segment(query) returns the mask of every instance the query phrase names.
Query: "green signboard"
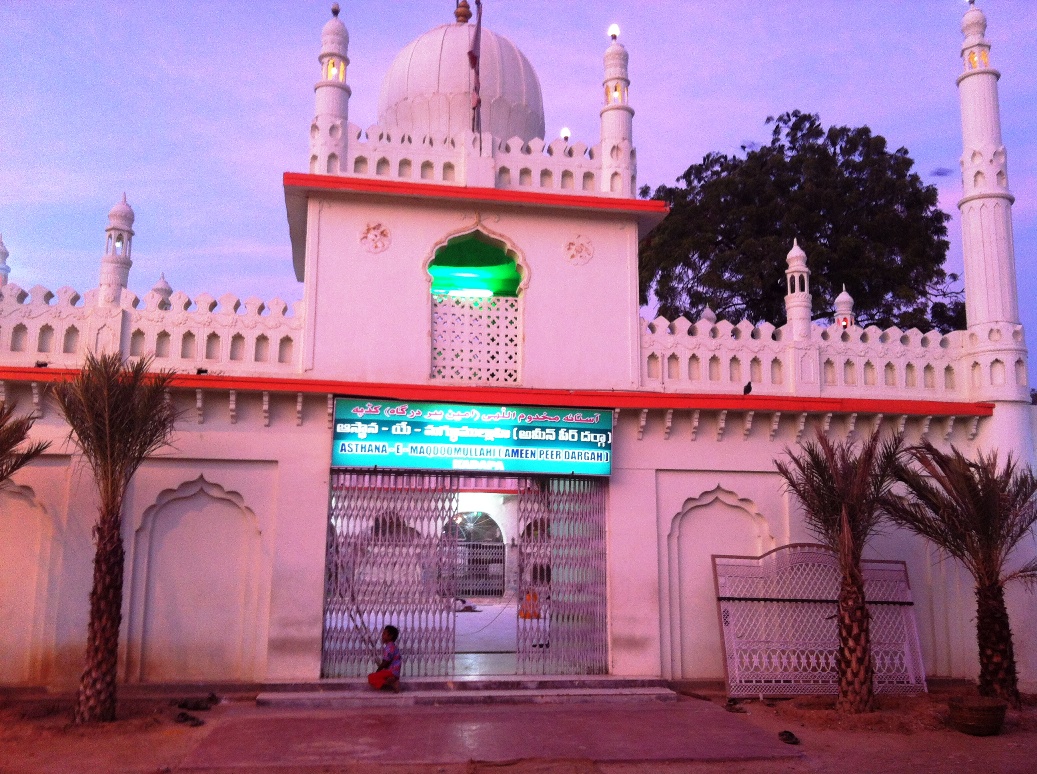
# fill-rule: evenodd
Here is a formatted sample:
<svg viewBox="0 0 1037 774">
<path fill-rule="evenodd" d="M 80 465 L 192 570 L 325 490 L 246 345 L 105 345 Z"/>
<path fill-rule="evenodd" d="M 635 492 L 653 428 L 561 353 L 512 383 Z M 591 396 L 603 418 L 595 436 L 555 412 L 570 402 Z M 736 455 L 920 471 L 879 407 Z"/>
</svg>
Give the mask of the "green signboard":
<svg viewBox="0 0 1037 774">
<path fill-rule="evenodd" d="M 611 468 L 613 416 L 611 410 L 447 404 L 340 398 L 335 403 L 332 466 L 338 468 L 383 468 L 390 469 L 555 474 L 608 476 Z"/>
</svg>

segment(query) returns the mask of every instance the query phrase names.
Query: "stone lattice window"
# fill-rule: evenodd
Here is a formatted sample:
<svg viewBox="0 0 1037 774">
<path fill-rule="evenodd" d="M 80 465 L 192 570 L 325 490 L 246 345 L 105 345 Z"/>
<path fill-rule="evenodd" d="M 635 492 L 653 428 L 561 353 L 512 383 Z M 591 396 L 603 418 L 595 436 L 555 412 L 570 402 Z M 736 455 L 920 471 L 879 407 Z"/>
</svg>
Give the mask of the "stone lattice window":
<svg viewBox="0 0 1037 774">
<path fill-rule="evenodd" d="M 432 298 L 432 379 L 437 380 L 501 383 L 518 383 L 520 378 L 521 303 L 519 297 L 469 297 L 456 295 L 434 294 Z"/>
</svg>

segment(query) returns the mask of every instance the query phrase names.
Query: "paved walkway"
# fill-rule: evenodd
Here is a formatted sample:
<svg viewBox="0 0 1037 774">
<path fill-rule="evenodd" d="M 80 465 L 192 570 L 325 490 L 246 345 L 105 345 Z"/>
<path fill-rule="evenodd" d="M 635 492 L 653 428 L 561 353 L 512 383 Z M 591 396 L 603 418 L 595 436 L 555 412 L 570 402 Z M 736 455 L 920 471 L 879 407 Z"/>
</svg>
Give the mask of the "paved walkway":
<svg viewBox="0 0 1037 774">
<path fill-rule="evenodd" d="M 265 768 L 333 766 L 354 763 L 425 765 L 463 763 L 470 761 L 497 763 L 528 759 L 587 759 L 599 762 L 642 761 L 743 761 L 797 757 L 799 751 L 782 743 L 740 717 L 706 701 L 689 700 L 670 703 L 643 702 L 615 705 L 600 705 L 410 707 L 394 709 L 319 711 L 288 711 L 250 707 L 228 707 L 209 734 L 178 766 L 177 771 L 232 769 L 261 771 Z"/>
</svg>

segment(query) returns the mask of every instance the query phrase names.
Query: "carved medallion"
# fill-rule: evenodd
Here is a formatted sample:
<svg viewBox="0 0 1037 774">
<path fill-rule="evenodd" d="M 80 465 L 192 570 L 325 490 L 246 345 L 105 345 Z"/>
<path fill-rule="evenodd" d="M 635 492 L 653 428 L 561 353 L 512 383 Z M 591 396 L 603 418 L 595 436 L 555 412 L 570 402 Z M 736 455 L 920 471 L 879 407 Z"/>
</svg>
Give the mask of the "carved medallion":
<svg viewBox="0 0 1037 774">
<path fill-rule="evenodd" d="M 581 235 L 577 235 L 565 245 L 564 250 L 566 260 L 574 266 L 584 265 L 590 261 L 594 254 L 594 248 L 592 243 L 589 238 Z"/>
<path fill-rule="evenodd" d="M 391 244 L 391 235 L 387 227 L 379 222 L 374 223 L 368 223 L 360 235 L 360 242 L 364 249 L 373 254 L 378 254 L 383 252 L 388 249 Z"/>
</svg>

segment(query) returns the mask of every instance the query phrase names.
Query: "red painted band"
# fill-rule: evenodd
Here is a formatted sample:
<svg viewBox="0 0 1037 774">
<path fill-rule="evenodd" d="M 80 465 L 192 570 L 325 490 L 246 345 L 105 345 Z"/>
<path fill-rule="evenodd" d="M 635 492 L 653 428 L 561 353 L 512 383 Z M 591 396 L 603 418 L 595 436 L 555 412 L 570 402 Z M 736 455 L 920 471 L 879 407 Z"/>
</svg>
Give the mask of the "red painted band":
<svg viewBox="0 0 1037 774">
<path fill-rule="evenodd" d="M 228 391 L 322 394 L 390 400 L 590 408 L 759 411 L 883 415 L 990 417 L 994 410 L 994 403 L 889 399 L 833 398 L 728 394 L 665 393 L 642 391 L 565 390 L 425 384 L 420 385 L 365 383 L 280 377 L 244 377 L 213 375 L 178 374 L 172 383 L 176 388 Z M 49 383 L 67 379 L 76 374 L 78 370 L 0 367 L 0 381 L 35 382 Z"/>
<path fill-rule="evenodd" d="M 666 215 L 670 209 L 663 201 L 595 196 L 572 195 L 516 190 L 446 185 L 286 172 L 282 177 L 285 188 L 365 193 L 438 199 L 533 205 L 632 213 Z"/>
</svg>

